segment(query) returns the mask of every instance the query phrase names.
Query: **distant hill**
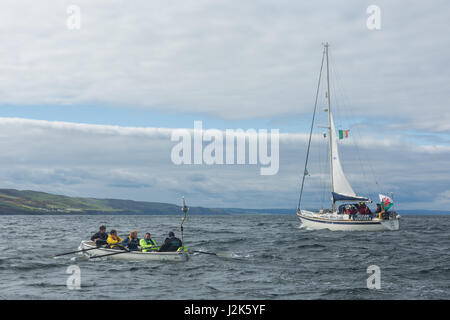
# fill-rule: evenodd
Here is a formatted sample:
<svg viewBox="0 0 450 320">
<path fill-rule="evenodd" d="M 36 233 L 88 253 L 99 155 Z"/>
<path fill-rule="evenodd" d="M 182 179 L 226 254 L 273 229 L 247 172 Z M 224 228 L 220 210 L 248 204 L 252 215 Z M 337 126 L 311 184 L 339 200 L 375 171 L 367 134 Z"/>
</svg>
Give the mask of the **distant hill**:
<svg viewBox="0 0 450 320">
<path fill-rule="evenodd" d="M 401 215 L 449 215 L 450 213 L 450 211 L 440 210 L 429 210 L 425 209 L 423 210 L 397 210 L 397 212 Z"/>
<path fill-rule="evenodd" d="M 110 214 L 153 215 L 169 215 L 174 214 L 178 215 L 182 214 L 180 206 L 168 203 L 137 201 L 129 200 L 71 197 L 27 190 L 22 191 L 13 189 L 0 189 L 0 215 L 28 214 L 35 215 L 62 215 L 85 214 L 89 215 L 98 214 Z M 189 214 L 210 215 L 241 214 L 295 214 L 295 208 L 289 209 L 253 209 L 231 208 L 218 208 L 190 207 Z M 437 215 L 442 214 L 450 214 L 450 211 L 416 210 L 402 210 L 398 213 L 407 215 L 410 214 L 422 215 L 431 214 Z"/>
<path fill-rule="evenodd" d="M 0 215 L 21 214 L 46 214 L 50 215 L 77 214 L 130 214 L 149 215 L 172 214 L 181 214 L 181 207 L 173 204 L 154 202 L 149 202 L 126 200 L 71 197 L 34 191 L 22 191 L 11 189 L 0 189 Z M 197 207 L 191 207 L 189 213 L 192 214 L 227 214 L 223 209 L 216 209 Z"/>
<path fill-rule="evenodd" d="M 97 214 L 110 214 L 157 215 L 167 215 L 174 214 L 178 215 L 182 214 L 180 206 L 167 203 L 126 200 L 112 199 L 99 199 L 93 198 L 71 197 L 51 194 L 37 191 L 8 189 L 0 189 L 0 215 L 28 214 L 33 215 L 57 215 L 86 214 L 90 215 Z M 296 210 L 280 209 L 251 209 L 190 207 L 189 214 L 211 215 L 230 214 L 283 213 L 294 213 Z"/>
</svg>

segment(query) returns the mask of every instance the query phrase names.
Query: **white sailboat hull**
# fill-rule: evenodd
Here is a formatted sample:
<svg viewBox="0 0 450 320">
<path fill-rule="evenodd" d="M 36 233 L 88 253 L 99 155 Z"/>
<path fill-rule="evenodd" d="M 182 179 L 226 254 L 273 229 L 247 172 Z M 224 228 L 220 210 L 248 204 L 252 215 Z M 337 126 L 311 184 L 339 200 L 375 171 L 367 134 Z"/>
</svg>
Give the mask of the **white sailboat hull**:
<svg viewBox="0 0 450 320">
<path fill-rule="evenodd" d="M 394 231 L 399 230 L 399 219 L 397 218 L 386 220 L 375 218 L 371 220 L 366 220 L 356 221 L 348 219 L 348 216 L 335 214 L 321 214 L 312 212 L 310 211 L 302 210 L 296 213 L 301 222 L 303 227 L 316 230 L 323 229 L 328 229 L 334 231 Z"/>
<path fill-rule="evenodd" d="M 105 257 L 105 259 L 117 260 L 134 261 L 186 261 L 190 258 L 188 252 L 150 252 L 133 251 L 129 252 L 112 255 Z M 114 253 L 120 252 L 120 250 L 102 248 L 94 249 L 97 246 L 91 241 L 82 241 L 79 248 L 82 249 L 93 249 L 84 252 L 85 255 L 91 256 L 99 256 Z"/>
</svg>

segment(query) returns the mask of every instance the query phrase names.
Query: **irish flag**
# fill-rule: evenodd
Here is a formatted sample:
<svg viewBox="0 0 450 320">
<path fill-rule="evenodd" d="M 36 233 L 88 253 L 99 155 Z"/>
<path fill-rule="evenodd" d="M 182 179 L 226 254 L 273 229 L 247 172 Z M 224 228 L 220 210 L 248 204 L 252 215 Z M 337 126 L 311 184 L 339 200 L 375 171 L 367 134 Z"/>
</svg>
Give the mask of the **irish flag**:
<svg viewBox="0 0 450 320">
<path fill-rule="evenodd" d="M 385 195 L 379 194 L 380 202 L 381 202 L 381 206 L 384 211 L 387 211 L 393 204 L 393 202 L 391 198 Z"/>
<path fill-rule="evenodd" d="M 339 130 L 339 139 L 348 138 L 348 132 L 351 130 Z"/>
</svg>

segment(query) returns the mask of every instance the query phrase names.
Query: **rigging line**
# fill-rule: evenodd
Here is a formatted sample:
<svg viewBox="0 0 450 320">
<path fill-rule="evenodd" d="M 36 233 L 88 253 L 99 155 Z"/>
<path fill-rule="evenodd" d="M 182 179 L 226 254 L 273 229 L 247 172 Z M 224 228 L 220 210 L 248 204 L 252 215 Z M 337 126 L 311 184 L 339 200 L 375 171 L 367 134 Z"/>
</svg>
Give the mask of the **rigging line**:
<svg viewBox="0 0 450 320">
<path fill-rule="evenodd" d="M 341 87 L 340 82 L 341 77 L 340 76 L 338 70 L 336 69 L 338 68 L 334 69 L 334 75 L 336 78 L 337 86 L 341 94 L 345 104 L 349 106 L 350 106 L 349 100 L 347 95 L 345 94 L 345 90 Z M 358 157 L 362 171 L 364 179 L 368 179 L 366 177 L 366 171 L 367 171 L 363 163 L 360 153 L 360 149 L 353 139 L 352 138 L 351 144 L 356 148 Z M 377 192 L 380 193 L 380 186 L 376 175 L 375 174 L 371 161 L 368 158 L 367 164 L 370 170 L 371 176 L 372 174 L 373 181 L 375 181 Z M 354 130 L 358 137 L 359 141 L 363 141 L 362 140 L 361 134 L 358 127 L 356 125 L 355 130 Z M 330 55 L 330 60 L 331 58 L 334 62 L 334 57 Z M 371 192 L 369 191 L 369 193 L 373 193 Z"/>
<path fill-rule="evenodd" d="M 326 148 L 322 148 L 322 141 L 319 141 L 318 144 L 318 148 L 314 148 L 311 151 L 311 157 L 310 155 L 311 160 L 317 167 L 318 174 L 316 179 L 314 179 L 316 182 L 313 187 L 318 187 L 318 191 L 313 193 L 316 195 L 317 201 L 320 205 L 321 210 L 324 206 L 326 193 L 328 189 L 327 187 L 328 183 L 325 181 L 323 173 L 324 173 L 326 169 L 325 167 L 327 155 L 323 156 L 323 152 Z M 322 134 L 320 134 L 320 140 L 322 139 Z M 320 104 L 319 109 L 320 111 Z M 313 208 L 316 209 L 318 208 Z"/>
<path fill-rule="evenodd" d="M 327 173 L 325 166 L 327 162 L 327 154 L 325 154 L 325 158 L 323 158 L 323 152 L 328 148 L 322 148 L 322 138 L 323 132 L 315 127 L 313 130 L 313 135 L 317 135 L 317 148 L 311 146 L 310 153 L 308 160 L 309 165 L 309 169 L 306 169 L 310 172 L 313 170 L 319 174 L 311 176 L 312 182 L 312 195 L 320 206 L 323 210 L 324 205 L 326 192 L 328 191 L 327 185 L 329 185 L 328 181 L 324 180 L 324 175 L 321 173 Z M 319 94 L 319 98 L 317 104 L 317 109 L 320 110 L 325 107 L 321 100 L 323 89 L 323 80 L 320 85 Z M 316 117 L 315 122 L 317 123 L 321 121 L 321 112 L 316 113 Z M 305 178 L 305 188 L 307 183 Z M 315 207 L 314 209 L 319 209 Z"/>
<path fill-rule="evenodd" d="M 324 159 L 328 159 L 328 154 L 323 155 L 324 151 L 328 149 L 326 149 L 321 147 L 319 147 L 319 161 L 320 175 L 319 177 L 320 179 L 321 201 L 320 200 L 321 208 L 319 209 L 324 209 L 325 200 L 326 200 L 327 191 L 327 186 L 329 183 L 324 177 L 325 168 L 326 164 Z"/>
<path fill-rule="evenodd" d="M 349 124 L 348 119 L 348 115 L 345 111 L 346 108 L 340 104 L 339 97 L 339 93 L 342 97 L 343 99 L 344 101 L 343 91 L 343 90 L 340 84 L 340 77 L 338 77 L 337 66 L 335 69 L 334 66 L 335 65 L 334 61 L 333 56 L 330 55 L 330 60 L 332 60 L 333 62 L 333 70 L 332 68 L 333 73 L 332 76 L 333 76 L 335 80 L 336 85 L 335 87 L 333 82 L 333 90 L 335 90 L 335 96 L 336 104 L 338 107 L 338 115 L 341 119 L 344 118 L 347 120 L 347 124 L 345 125 Z M 366 171 L 367 171 L 363 164 L 362 157 L 361 159 L 360 151 L 358 147 L 355 143 L 354 139 L 350 139 L 350 144 L 356 148 L 359 162 L 364 181 L 368 181 L 368 177 L 366 175 Z M 347 102 L 343 101 L 343 105 L 346 105 L 346 103 Z M 345 110 L 341 112 L 341 109 Z"/>
<path fill-rule="evenodd" d="M 320 209 L 324 209 L 325 205 L 325 201 L 327 200 L 327 196 L 329 193 L 328 187 L 331 183 L 329 178 L 327 165 L 329 157 L 329 148 L 326 147 L 324 140 L 330 132 L 321 132 L 321 137 L 320 145 L 318 149 L 319 159 L 318 164 L 319 162 L 319 169 L 320 177 L 319 175 L 320 187 L 320 191 L 321 189 L 320 196 L 321 196 L 320 201 Z M 324 101 L 319 104 L 323 104 L 321 108 L 325 110 L 327 109 L 326 104 L 327 104 L 325 96 L 323 97 Z M 322 148 L 323 143 L 325 146 Z M 322 138 L 324 134 L 323 139 Z"/>
<path fill-rule="evenodd" d="M 377 176 L 374 171 L 373 167 L 372 162 L 369 157 L 369 159 L 367 159 L 366 164 L 369 169 L 374 182 L 375 182 L 377 192 L 380 193 L 380 187 L 379 180 Z M 359 159 L 363 168 L 363 170 L 366 170 L 361 159 L 360 152 L 361 154 L 360 149 L 356 142 L 352 141 L 352 142 L 355 146 L 356 147 Z M 359 140 L 359 141 L 363 141 L 361 133 L 358 126 L 354 126 L 356 130 L 354 130 Z M 344 99 L 348 100 L 348 98 L 343 89 L 342 90 Z"/>
<path fill-rule="evenodd" d="M 329 53 L 330 65 L 330 76 L 335 79 L 331 79 L 335 81 L 331 81 L 331 89 L 334 93 L 333 98 L 334 96 L 335 103 L 335 107 L 333 108 L 333 112 L 335 116 L 334 118 L 336 128 L 342 128 L 342 126 L 340 119 L 344 118 L 341 111 L 341 106 L 338 95 L 338 91 L 336 88 L 335 83 L 337 83 L 336 73 L 334 65 L 336 65 L 335 64 L 332 53 Z"/>
<path fill-rule="evenodd" d="M 302 180 L 301 190 L 300 192 L 298 204 L 298 210 L 300 209 L 300 205 L 304 186 L 305 178 L 307 174 L 307 167 L 310 148 L 311 143 L 311 139 L 313 130 L 315 117 L 317 108 L 317 104 L 320 86 L 321 80 L 324 61 L 325 55 L 325 50 L 324 50 L 322 58 L 321 66 L 319 76 L 317 89 L 316 94 L 314 109 L 311 126 L 309 140 L 307 149 L 307 153 L 306 157 L 304 170 Z"/>
<path fill-rule="evenodd" d="M 323 189 L 323 183 L 321 175 L 322 169 L 322 165 L 321 167 L 322 162 L 321 151 L 322 149 L 319 145 L 319 148 L 317 148 L 316 155 L 315 153 L 317 160 L 315 163 L 316 163 L 318 167 L 318 178 L 317 183 L 320 191 L 324 190 Z M 322 206 L 322 194 L 318 192 L 317 195 L 320 205 Z"/>
</svg>

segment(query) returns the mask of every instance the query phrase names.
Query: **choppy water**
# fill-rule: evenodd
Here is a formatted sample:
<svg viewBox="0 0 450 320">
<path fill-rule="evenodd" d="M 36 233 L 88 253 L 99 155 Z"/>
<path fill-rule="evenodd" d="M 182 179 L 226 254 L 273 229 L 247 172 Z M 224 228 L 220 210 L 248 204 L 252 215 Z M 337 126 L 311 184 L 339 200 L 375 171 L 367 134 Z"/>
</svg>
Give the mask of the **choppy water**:
<svg viewBox="0 0 450 320">
<path fill-rule="evenodd" d="M 108 229 L 115 228 L 122 235 L 133 229 L 143 232 L 150 231 L 160 244 L 168 231 L 174 230 L 178 236 L 180 217 L 174 216 L 0 216 L 0 233 L 3 237 L 0 246 L 0 298 L 7 299 L 373 299 L 450 299 L 450 216 L 404 216 L 401 222 L 401 230 L 397 232 L 347 232 L 313 231 L 299 228 L 300 223 L 294 215 L 239 215 L 235 216 L 189 216 L 185 223 L 185 242 L 190 248 L 207 251 L 232 253 L 232 259 L 200 254 L 194 255 L 190 261 L 181 263 L 157 262 L 73 261 L 70 256 L 53 259 L 47 255 L 76 250 L 81 240 L 89 238 L 101 224 L 106 224 Z M 69 290 L 65 284 L 69 275 L 65 272 L 71 264 L 79 265 L 81 272 L 81 290 Z M 381 290 L 367 290 L 367 268 L 372 264 L 381 268 Z"/>
</svg>

